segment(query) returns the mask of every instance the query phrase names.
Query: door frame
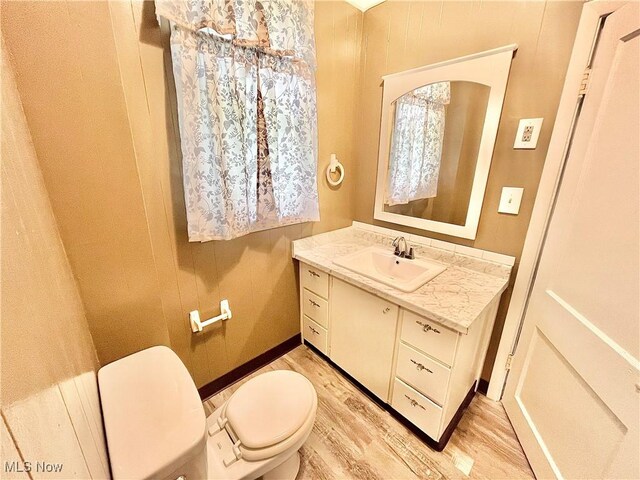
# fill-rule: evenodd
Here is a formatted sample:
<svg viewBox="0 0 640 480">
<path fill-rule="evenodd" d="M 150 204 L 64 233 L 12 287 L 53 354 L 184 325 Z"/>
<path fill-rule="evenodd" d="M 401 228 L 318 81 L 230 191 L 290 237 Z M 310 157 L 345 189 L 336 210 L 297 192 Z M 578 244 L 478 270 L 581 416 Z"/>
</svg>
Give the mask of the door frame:
<svg viewBox="0 0 640 480">
<path fill-rule="evenodd" d="M 529 297 L 536 277 L 537 267 L 560 183 L 574 126 L 579 100 L 579 93 L 598 32 L 601 27 L 601 19 L 625 5 L 624 1 L 592 0 L 585 4 L 582 11 L 551 137 L 522 253 L 515 283 L 488 388 L 487 396 L 496 401 L 501 400 L 509 371 L 510 360 L 516 348 L 520 330 L 525 315 Z"/>
</svg>

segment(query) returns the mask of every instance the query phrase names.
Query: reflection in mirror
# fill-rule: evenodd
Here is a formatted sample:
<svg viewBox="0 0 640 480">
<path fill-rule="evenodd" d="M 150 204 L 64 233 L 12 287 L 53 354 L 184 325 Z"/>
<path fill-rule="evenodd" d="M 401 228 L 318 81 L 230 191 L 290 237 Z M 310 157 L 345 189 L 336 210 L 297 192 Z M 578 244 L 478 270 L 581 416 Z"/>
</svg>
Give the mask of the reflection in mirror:
<svg viewBox="0 0 640 480">
<path fill-rule="evenodd" d="M 384 199 L 384 211 L 388 212 L 457 225 L 465 225 L 475 173 L 480 143 L 489 99 L 490 86 L 468 81 L 443 81 L 419 87 L 401 96 L 391 105 L 392 125 L 391 141 Z"/>
<path fill-rule="evenodd" d="M 378 220 L 468 239 L 476 238 L 511 62 L 518 45 L 512 44 L 506 46 L 384 76 L 384 82 L 374 216 Z"/>
</svg>

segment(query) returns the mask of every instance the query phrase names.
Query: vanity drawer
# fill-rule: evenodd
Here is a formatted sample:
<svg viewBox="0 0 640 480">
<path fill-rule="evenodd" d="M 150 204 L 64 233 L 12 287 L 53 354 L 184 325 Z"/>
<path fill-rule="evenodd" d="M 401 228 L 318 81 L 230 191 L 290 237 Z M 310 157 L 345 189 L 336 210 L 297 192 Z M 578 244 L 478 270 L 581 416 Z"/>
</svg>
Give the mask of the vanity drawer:
<svg viewBox="0 0 640 480">
<path fill-rule="evenodd" d="M 303 313 L 325 328 L 328 328 L 328 302 L 314 293 L 306 289 L 303 289 Z"/>
<path fill-rule="evenodd" d="M 450 373 L 450 369 L 407 345 L 401 342 L 399 348 L 396 372 L 396 376 L 422 393 L 439 405 L 443 405 L 445 400 Z"/>
<path fill-rule="evenodd" d="M 303 287 L 326 299 L 328 298 L 329 280 L 328 274 L 316 268 L 303 263 L 300 263 L 300 277 Z"/>
<path fill-rule="evenodd" d="M 443 409 L 397 378 L 395 380 L 392 401 L 393 408 L 432 438 L 437 441 L 442 413 Z"/>
<path fill-rule="evenodd" d="M 327 354 L 327 330 L 319 325 L 315 322 L 305 315 L 304 317 L 303 326 L 304 329 L 303 334 L 304 339 L 306 340 L 324 354 Z"/>
<path fill-rule="evenodd" d="M 444 327 L 437 323 L 406 310 L 403 310 L 403 321 L 401 339 L 406 343 L 417 348 L 448 365 L 452 366 L 458 337 L 458 333 Z"/>
</svg>

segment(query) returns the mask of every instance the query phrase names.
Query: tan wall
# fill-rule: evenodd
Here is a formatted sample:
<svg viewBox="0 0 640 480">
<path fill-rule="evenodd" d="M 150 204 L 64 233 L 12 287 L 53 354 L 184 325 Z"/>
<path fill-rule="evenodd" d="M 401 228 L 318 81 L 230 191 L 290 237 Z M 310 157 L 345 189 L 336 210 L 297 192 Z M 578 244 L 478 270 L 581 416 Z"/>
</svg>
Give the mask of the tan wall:
<svg viewBox="0 0 640 480">
<path fill-rule="evenodd" d="M 455 82 L 458 92 L 462 98 L 462 108 L 464 117 L 460 122 L 465 128 L 460 134 L 462 138 L 453 183 L 455 187 L 451 200 L 451 205 L 447 206 L 445 202 L 441 208 L 448 213 L 450 222 L 461 225 L 465 224 L 473 182 L 486 111 L 490 89 L 483 85 L 470 83 Z M 436 214 L 434 204 L 434 213 Z"/>
<path fill-rule="evenodd" d="M 7 2 L 3 4 L 2 29 L 14 57 L 19 89 L 56 217 L 81 292 L 99 358 L 103 364 L 153 344 L 169 344 L 187 365 L 200 387 L 299 332 L 297 281 L 290 250 L 291 239 L 349 225 L 353 217 L 355 151 L 353 143 L 362 14 L 344 2 L 319 2 L 316 7 L 316 22 L 319 129 L 319 173 L 321 222 L 259 232 L 232 241 L 191 244 L 187 242 L 175 100 L 166 34 L 157 27 L 152 2 Z M 219 299 L 229 298 L 234 319 L 194 337 L 188 326 L 188 312 L 198 308 L 203 316 L 219 313 Z M 323 177 L 330 153 L 337 153 L 346 168 L 345 182 L 339 189 L 330 189 Z"/>
<path fill-rule="evenodd" d="M 94 341 L 102 364 L 153 344 L 169 344 L 169 336 L 158 287 L 158 281 L 145 213 L 113 39 L 107 2 L 7 2 L 3 3 L 2 27 L 3 35 L 14 60 L 18 87 L 35 147 L 66 250 L 81 292 Z"/>
<path fill-rule="evenodd" d="M 411 2 L 389 1 L 366 12 L 364 16 L 358 131 L 367 133 L 357 137 L 356 220 L 390 227 L 519 257 L 522 249 L 549 140 L 582 5 L 581 1 L 543 2 L 512 1 L 490 2 L 478 1 Z M 513 61 L 477 237 L 472 241 L 387 224 L 373 220 L 373 213 L 382 95 L 381 76 L 505 45 L 517 42 L 519 48 Z M 537 149 L 530 151 L 512 149 L 519 118 L 545 117 Z M 496 213 L 502 186 L 520 186 L 525 188 L 522 206 L 518 217 Z M 482 378 L 488 378 L 492 367 L 511 292 L 511 287 L 503 298 Z"/>
<path fill-rule="evenodd" d="M 2 478 L 13 478 L 4 470 L 6 461 L 48 461 L 65 463 L 59 478 L 108 478 L 108 467 L 95 373 L 98 363 L 81 300 L 65 253 L 38 164 L 3 43 L 1 61 L 2 89 L 1 186 L 2 200 L 1 285 L 1 394 Z"/>
<path fill-rule="evenodd" d="M 294 335 L 299 330 L 296 277 L 289 250 L 292 239 L 348 225 L 352 218 L 372 223 L 381 94 L 381 75 L 514 42 L 521 45 L 513 64 L 477 241 L 448 240 L 518 256 L 521 250 L 546 149 L 581 6 L 580 2 L 545 3 L 531 2 L 387 2 L 363 14 L 343 2 L 327 1 L 316 4 L 316 36 L 318 53 L 319 165 L 321 222 L 259 232 L 231 242 L 187 243 L 175 101 L 166 35 L 156 24 L 152 2 L 8 2 L 3 2 L 2 31 L 14 61 L 18 87 L 54 213 L 85 306 L 88 322 L 101 363 L 106 363 L 153 344 L 170 344 L 189 368 L 199 386 L 205 384 Z M 187 312 L 198 307 L 203 315 L 217 314 L 219 299 L 229 298 L 235 318 L 196 337 L 190 333 Z M 537 151 L 515 151 L 511 149 L 518 118 L 544 116 L 545 123 Z M 517 217 L 496 214 L 500 188 L 505 185 L 526 187 L 523 208 Z M 337 153 L 347 170 L 346 182 L 338 189 L 329 188 L 323 174 L 330 153 Z M 495 349 L 507 302 L 503 302 L 492 345 Z"/>
</svg>

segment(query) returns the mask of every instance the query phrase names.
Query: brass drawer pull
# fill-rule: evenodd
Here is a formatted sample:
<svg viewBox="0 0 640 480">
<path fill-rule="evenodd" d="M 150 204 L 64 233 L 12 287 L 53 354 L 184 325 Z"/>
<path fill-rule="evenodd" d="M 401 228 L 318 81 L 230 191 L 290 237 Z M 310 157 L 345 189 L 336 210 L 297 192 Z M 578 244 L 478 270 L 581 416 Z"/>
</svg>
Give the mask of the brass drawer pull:
<svg viewBox="0 0 640 480">
<path fill-rule="evenodd" d="M 310 325 L 308 325 L 308 327 L 314 334 L 319 335 L 320 332 L 315 329 Z"/>
<path fill-rule="evenodd" d="M 315 307 L 320 308 L 320 304 L 316 303 L 314 300 L 310 299 L 308 299 L 311 305 Z"/>
<path fill-rule="evenodd" d="M 406 394 L 404 395 L 410 402 L 412 407 L 416 407 L 417 406 L 424 410 L 426 410 L 426 408 L 420 404 L 418 402 L 407 395 Z"/>
<path fill-rule="evenodd" d="M 308 270 L 308 273 L 313 277 L 320 277 L 320 276 L 317 272 L 310 270 Z"/>
<path fill-rule="evenodd" d="M 430 331 L 432 331 L 437 334 L 438 334 L 442 333 L 437 329 L 426 323 L 416 320 L 416 323 L 419 325 L 423 327 L 423 332 L 427 333 Z"/>
<path fill-rule="evenodd" d="M 433 373 L 433 371 L 426 367 L 422 364 L 412 359 L 409 360 L 412 362 L 415 366 L 416 364 L 416 369 L 419 371 L 425 370 L 429 373 Z"/>
</svg>

